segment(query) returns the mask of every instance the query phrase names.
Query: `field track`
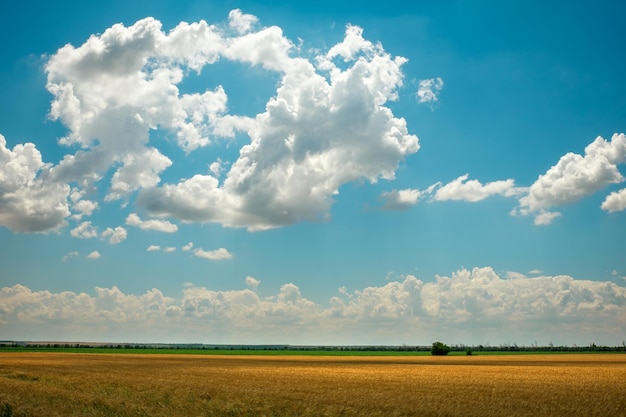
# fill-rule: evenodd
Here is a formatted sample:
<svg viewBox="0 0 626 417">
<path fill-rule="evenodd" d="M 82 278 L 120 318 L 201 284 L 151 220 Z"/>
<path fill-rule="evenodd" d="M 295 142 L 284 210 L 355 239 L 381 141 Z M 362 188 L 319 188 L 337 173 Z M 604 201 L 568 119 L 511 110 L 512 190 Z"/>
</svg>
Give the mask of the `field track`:
<svg viewBox="0 0 626 417">
<path fill-rule="evenodd" d="M 353 357 L 301 356 L 263 356 L 99 354 L 0 352 L 0 417 L 53 416 L 481 416 L 626 416 L 626 354 L 578 354 L 466 356 L 436 357 L 427 356 Z"/>
</svg>

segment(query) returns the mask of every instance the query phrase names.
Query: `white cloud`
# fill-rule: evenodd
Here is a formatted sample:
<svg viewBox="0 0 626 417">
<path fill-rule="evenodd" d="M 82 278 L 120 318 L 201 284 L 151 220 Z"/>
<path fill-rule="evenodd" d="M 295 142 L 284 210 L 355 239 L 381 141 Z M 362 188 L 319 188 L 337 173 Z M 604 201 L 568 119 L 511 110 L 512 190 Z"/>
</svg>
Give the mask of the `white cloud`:
<svg viewBox="0 0 626 417">
<path fill-rule="evenodd" d="M 108 239 L 109 244 L 118 244 L 126 240 L 127 236 L 127 231 L 123 227 L 119 226 L 114 228 L 108 228 L 102 232 L 101 237 L 103 239 Z"/>
<path fill-rule="evenodd" d="M 601 206 L 602 209 L 610 213 L 620 211 L 626 210 L 626 188 L 618 191 L 613 192 L 606 197 Z"/>
<path fill-rule="evenodd" d="M 94 251 L 90 253 L 87 256 L 88 259 L 99 259 L 101 256 L 99 252 L 98 251 Z"/>
<path fill-rule="evenodd" d="M 181 23 L 165 34 L 159 21 L 149 17 L 129 26 L 118 24 L 88 38 L 81 46 L 66 44 L 46 62 L 47 88 L 53 97 L 49 116 L 66 126 L 69 134 L 58 141 L 61 145 L 81 148 L 65 155 L 57 165 L 44 164 L 33 144 L 18 145 L 10 152 L 1 138 L 0 223 L 16 231 L 46 231 L 60 228 L 69 214 L 78 220 L 98 209 L 97 202 L 82 199 L 86 193 L 95 191 L 104 177 L 111 173 L 105 201 L 121 200 L 123 205 L 130 204 L 133 193 L 140 192 L 136 203 L 155 215 L 170 216 L 184 221 L 211 222 L 257 230 L 278 227 L 305 220 L 326 219 L 340 187 L 350 181 L 393 179 L 399 162 L 419 149 L 418 137 L 408 132 L 405 120 L 396 117 L 385 103 L 396 100 L 403 78 L 401 67 L 407 59 L 389 55 L 382 47 L 363 38 L 363 30 L 356 26 L 347 26 L 344 39 L 316 57 L 298 56 L 299 51 L 278 27 L 256 28 L 259 19 L 235 9 L 229 14 L 228 27 L 198 23 Z M 236 64 L 258 66 L 279 76 L 278 90 L 269 98 L 263 112 L 253 116 L 228 114 L 227 93 L 221 85 L 198 93 L 181 94 L 180 85 L 189 72 L 198 72 L 219 60 L 229 60 Z M 214 143 L 215 139 L 246 135 L 250 139 L 239 150 L 239 158 L 226 169 L 221 160 L 209 163 L 213 177 L 200 173 L 161 185 L 161 175 L 174 162 L 152 145 L 150 131 L 164 129 L 186 153 Z M 142 224 L 146 229 L 174 231 L 177 226 L 150 219 Z M 72 187 L 72 215 L 67 203 L 71 183 Z M 222 184 L 216 178 L 224 172 L 225 178 Z"/>
<path fill-rule="evenodd" d="M 98 207 L 98 203 L 94 201 L 82 199 L 85 193 L 77 190 L 73 190 L 70 194 L 70 199 L 72 203 L 72 208 L 76 213 L 72 215 L 72 219 L 79 220 L 86 216 L 90 216 Z"/>
<path fill-rule="evenodd" d="M 224 248 L 218 248 L 220 249 L 206 251 L 200 248 L 199 248 L 194 251 L 195 256 L 211 260 L 227 260 L 233 258 L 233 255 L 229 251 Z"/>
<path fill-rule="evenodd" d="M 444 185 L 438 182 L 423 190 L 414 189 L 394 190 L 387 192 L 383 192 L 380 197 L 384 202 L 383 209 L 396 210 L 403 210 L 407 209 L 428 196 L 431 196 L 430 201 L 447 201 L 454 200 L 458 201 L 477 202 L 492 196 L 497 195 L 508 197 L 519 195 L 527 191 L 527 189 L 515 186 L 514 180 L 510 179 L 495 181 L 483 184 L 476 180 L 468 180 L 469 175 L 465 174 Z"/>
<path fill-rule="evenodd" d="M 95 227 L 93 227 L 90 221 L 86 221 L 81 223 L 76 227 L 70 231 L 71 236 L 78 238 L 84 239 L 93 238 L 98 238 L 98 233 Z"/>
<path fill-rule="evenodd" d="M 162 249 L 164 250 L 163 251 L 167 253 L 171 253 L 176 251 L 176 247 L 166 247 Z"/>
<path fill-rule="evenodd" d="M 551 208 L 565 205 L 575 202 L 600 190 L 611 184 L 620 183 L 625 179 L 618 170 L 616 165 L 624 163 L 626 156 L 626 134 L 614 134 L 609 142 L 600 137 L 586 147 L 584 156 L 579 154 L 569 153 L 561 157 L 557 164 L 551 167 L 546 173 L 541 175 L 531 186 L 528 193 L 519 200 L 519 207 L 511 213 L 515 215 L 535 215 L 535 224 L 549 224 L 561 213 L 549 211 Z M 603 207 L 609 207 L 606 199 Z"/>
<path fill-rule="evenodd" d="M 193 247 L 194 246 L 193 242 L 189 242 L 189 243 L 183 246 L 182 249 L 184 251 L 190 251 Z"/>
<path fill-rule="evenodd" d="M 432 103 L 438 101 L 438 95 L 443 87 L 444 84 L 442 79 L 439 77 L 436 78 L 420 80 L 418 84 L 417 96 L 419 103 Z"/>
<path fill-rule="evenodd" d="M 555 219 L 561 216 L 561 212 L 540 211 L 540 212 L 535 214 L 534 220 L 534 224 L 537 225 L 550 225 L 553 221 Z"/>
<path fill-rule="evenodd" d="M 136 213 L 132 213 L 127 216 L 126 221 L 127 225 L 140 228 L 142 230 L 150 230 L 168 233 L 174 233 L 179 229 L 176 225 L 171 223 L 168 221 L 154 219 L 146 220 L 142 220 Z"/>
<path fill-rule="evenodd" d="M 249 135 L 251 142 L 241 148 L 239 157 L 230 167 L 222 184 L 213 176 L 198 174 L 180 182 L 142 190 L 137 201 L 152 214 L 176 217 L 184 221 L 215 222 L 231 227 L 246 227 L 250 230 L 260 230 L 283 226 L 300 221 L 325 219 L 341 184 L 365 178 L 374 183 L 379 179 L 393 179 L 398 164 L 405 156 L 418 151 L 418 138 L 408 133 L 405 121 L 395 117 L 384 104 L 397 98 L 396 90 L 402 83 L 401 65 L 405 62 L 405 58 L 393 58 L 379 46 L 375 46 L 362 38 L 360 28 L 349 26 L 343 42 L 330 49 L 327 55 L 318 56 L 323 63 L 322 68 L 328 75 L 318 73 L 312 63 L 302 58 L 289 58 L 286 52 L 292 47 L 279 31 L 272 28 L 249 35 L 232 43 L 226 56 L 231 59 L 250 63 L 283 73 L 276 95 L 266 104 L 266 111 L 252 119 L 234 118 L 242 123 L 238 128 Z M 351 65 L 340 70 L 331 60 L 338 55 Z"/>
<path fill-rule="evenodd" d="M 68 253 L 62 258 L 62 262 L 65 262 L 74 257 L 78 256 L 80 254 L 76 251 L 73 251 Z"/>
<path fill-rule="evenodd" d="M 68 329 L 79 329 L 82 336 L 89 337 L 96 333 L 105 338 L 131 336 L 161 341 L 162 334 L 169 334 L 172 341 L 183 340 L 192 336 L 195 341 L 199 331 L 212 334 L 211 342 L 263 342 L 377 344 L 392 343 L 427 344 L 444 335 L 450 343 L 477 343 L 514 341 L 521 344 L 530 344 L 537 340 L 566 344 L 594 342 L 608 344 L 620 342 L 626 329 L 626 288 L 611 282 L 578 280 L 568 276 L 540 276 L 531 278 L 515 273 L 502 279 L 491 267 L 458 270 L 449 277 L 439 276 L 427 283 L 411 275 L 384 284 L 351 291 L 343 288 L 325 304 L 317 303 L 305 297 L 294 283 L 283 284 L 276 294 L 262 299 L 255 291 L 259 281 L 251 277 L 245 278 L 247 289 L 222 291 L 186 284 L 179 298 L 168 297 L 156 288 L 140 295 L 126 294 L 116 288 L 97 288 L 94 296 L 85 293 L 34 291 L 22 285 L 0 288 L 0 318 L 5 336 L 26 339 L 49 331 L 62 338 Z"/>
<path fill-rule="evenodd" d="M 526 190 L 516 187 L 513 179 L 495 181 L 483 184 L 476 180 L 468 180 L 469 175 L 465 174 L 457 178 L 449 183 L 439 187 L 432 200 L 441 201 L 458 200 L 462 201 L 475 202 L 481 201 L 494 195 L 501 195 L 507 197 L 518 195 Z"/>
<path fill-rule="evenodd" d="M 51 165 L 43 163 L 41 154 L 34 144 L 28 143 L 15 145 L 13 150 L 7 148 L 6 138 L 0 134 L 0 224 L 16 232 L 46 232 L 58 229 L 65 224 L 64 220 L 70 213 L 68 202 L 70 187 L 66 184 L 60 184 L 50 181 L 49 176 Z"/>
<path fill-rule="evenodd" d="M 161 249 L 161 247 L 157 245 L 150 245 L 147 249 L 147 251 L 151 252 L 154 251 L 160 251 Z"/>
<path fill-rule="evenodd" d="M 160 181 L 158 174 L 164 170 L 172 164 L 171 160 L 163 155 L 154 148 L 147 148 L 141 152 L 126 155 L 123 159 L 123 166 L 116 171 L 112 178 L 111 183 L 110 191 L 105 200 L 109 201 L 120 199 L 129 194 L 133 191 L 140 188 L 156 186 Z"/>
<path fill-rule="evenodd" d="M 254 291 L 257 289 L 261 281 L 256 279 L 255 278 L 251 276 L 247 276 L 245 280 L 245 282 L 246 286 Z"/>
<path fill-rule="evenodd" d="M 379 198 L 384 201 L 383 209 L 390 210 L 405 210 L 416 204 L 420 199 L 422 197 L 423 193 L 416 189 L 411 189 L 395 190 L 395 189 L 388 192 L 383 192 Z"/>
<path fill-rule="evenodd" d="M 525 274 L 513 271 L 507 271 L 506 274 L 506 278 L 509 279 L 522 279 L 527 278 L 527 275 Z"/>
<path fill-rule="evenodd" d="M 230 11 L 228 16 L 229 18 L 229 26 L 237 31 L 238 33 L 243 34 L 249 32 L 254 24 L 258 23 L 258 19 L 256 16 L 248 14 L 243 14 L 240 9 L 235 9 Z"/>
<path fill-rule="evenodd" d="M 362 54 L 376 54 L 382 51 L 382 45 L 375 45 L 371 42 L 363 38 L 363 29 L 357 26 L 352 25 L 348 25 L 345 32 L 345 36 L 343 41 L 331 47 L 325 56 L 321 55 L 317 57 L 318 66 L 325 70 L 337 70 L 332 61 L 334 57 L 341 57 L 345 63 L 356 60 Z"/>
<path fill-rule="evenodd" d="M 217 178 L 219 178 L 224 170 L 223 165 L 222 167 L 223 162 L 218 157 L 218 160 L 213 162 L 209 165 L 209 171 Z"/>
</svg>

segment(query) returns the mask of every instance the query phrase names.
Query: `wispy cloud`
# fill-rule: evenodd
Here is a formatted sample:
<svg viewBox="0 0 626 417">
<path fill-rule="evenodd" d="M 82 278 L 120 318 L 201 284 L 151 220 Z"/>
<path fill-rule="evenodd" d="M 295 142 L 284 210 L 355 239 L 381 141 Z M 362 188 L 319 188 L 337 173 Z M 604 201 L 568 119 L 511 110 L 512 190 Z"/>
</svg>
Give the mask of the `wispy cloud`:
<svg viewBox="0 0 626 417">
<path fill-rule="evenodd" d="M 162 247 L 158 245 L 150 245 L 146 250 L 149 252 L 154 252 L 161 251 L 167 253 L 172 253 L 176 251 L 177 249 L 176 247 L 170 246 L 166 247 Z"/>
<path fill-rule="evenodd" d="M 78 251 L 73 251 L 68 253 L 62 258 L 62 262 L 65 262 L 72 258 L 76 257 L 79 255 Z"/>
</svg>

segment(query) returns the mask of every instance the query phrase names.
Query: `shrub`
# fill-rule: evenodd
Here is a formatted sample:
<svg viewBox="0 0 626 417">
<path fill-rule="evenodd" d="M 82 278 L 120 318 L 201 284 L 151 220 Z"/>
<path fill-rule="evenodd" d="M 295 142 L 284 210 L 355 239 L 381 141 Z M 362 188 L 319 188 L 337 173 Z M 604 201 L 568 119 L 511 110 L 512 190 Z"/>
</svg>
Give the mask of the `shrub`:
<svg viewBox="0 0 626 417">
<path fill-rule="evenodd" d="M 450 347 L 441 342 L 434 342 L 432 345 L 431 353 L 432 355 L 443 356 L 447 355 L 450 351 Z"/>
<path fill-rule="evenodd" d="M 13 417 L 13 409 L 11 405 L 5 402 L 0 405 L 0 417 Z"/>
</svg>

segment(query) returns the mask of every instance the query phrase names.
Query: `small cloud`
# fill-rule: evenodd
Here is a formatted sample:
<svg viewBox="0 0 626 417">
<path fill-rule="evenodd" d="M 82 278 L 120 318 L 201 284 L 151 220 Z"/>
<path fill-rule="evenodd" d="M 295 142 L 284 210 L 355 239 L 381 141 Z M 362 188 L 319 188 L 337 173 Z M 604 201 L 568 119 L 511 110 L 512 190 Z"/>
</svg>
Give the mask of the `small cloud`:
<svg viewBox="0 0 626 417">
<path fill-rule="evenodd" d="M 255 15 L 245 14 L 239 9 L 235 9 L 230 11 L 228 16 L 229 20 L 229 26 L 240 34 L 244 34 L 250 31 L 253 25 L 257 23 L 258 19 Z"/>
<path fill-rule="evenodd" d="M 74 257 L 78 256 L 78 252 L 76 251 L 72 251 L 67 254 L 62 258 L 62 262 L 65 262 L 70 259 Z"/>
<path fill-rule="evenodd" d="M 217 178 L 219 178 L 224 170 L 223 164 L 222 160 L 218 158 L 218 159 L 209 165 L 209 169 L 212 174 Z"/>
<path fill-rule="evenodd" d="M 380 199 L 384 201 L 383 210 L 406 210 L 416 204 L 417 204 L 423 193 L 416 189 L 411 189 L 395 190 L 395 189 L 388 192 L 384 192 L 380 195 Z"/>
<path fill-rule="evenodd" d="M 96 228 L 93 227 L 90 221 L 85 221 L 80 224 L 76 227 L 70 231 L 70 236 L 83 239 L 97 238 L 98 234 Z"/>
<path fill-rule="evenodd" d="M 419 80 L 417 95 L 419 103 L 433 103 L 438 101 L 438 95 L 444 85 L 443 80 L 439 77 L 435 78 Z"/>
<path fill-rule="evenodd" d="M 506 197 L 512 197 L 526 192 L 525 188 L 516 187 L 513 179 L 501 180 L 491 182 L 483 184 L 477 180 L 468 180 L 469 175 L 465 174 L 446 184 L 438 188 L 433 199 L 436 201 L 447 201 L 454 200 L 458 201 L 475 202 L 481 201 L 489 197 L 496 195 L 500 195 Z"/>
<path fill-rule="evenodd" d="M 161 247 L 157 245 L 150 245 L 147 249 L 147 251 L 151 252 L 154 251 L 160 251 L 161 249 Z"/>
<path fill-rule="evenodd" d="M 193 242 L 189 242 L 189 243 L 183 246 L 182 249 L 184 251 L 190 251 L 193 247 Z"/>
<path fill-rule="evenodd" d="M 176 251 L 176 247 L 167 247 L 162 250 L 167 253 L 171 253 Z"/>
<path fill-rule="evenodd" d="M 601 206 L 602 210 L 604 210 L 610 213 L 626 210 L 626 188 L 618 191 L 613 192 L 607 196 Z"/>
<path fill-rule="evenodd" d="M 199 248 L 194 251 L 195 256 L 211 260 L 225 260 L 233 258 L 233 255 L 229 251 L 224 248 L 220 248 L 216 250 L 208 251 Z"/>
<path fill-rule="evenodd" d="M 530 271 L 529 270 L 529 274 L 536 275 L 542 274 L 543 272 L 543 271 L 538 269 L 534 269 Z"/>
<path fill-rule="evenodd" d="M 550 225 L 553 221 L 555 219 L 562 215 L 561 214 L 560 212 L 554 212 L 544 211 L 540 213 L 535 215 L 534 222 L 535 225 Z"/>
<path fill-rule="evenodd" d="M 611 270 L 611 275 L 615 278 L 620 278 L 624 280 L 626 280 L 626 276 L 622 275 L 619 271 L 615 270 L 613 270 L 612 272 Z"/>
<path fill-rule="evenodd" d="M 126 221 L 127 225 L 140 228 L 142 230 L 150 230 L 163 232 L 168 233 L 173 233 L 177 231 L 178 227 L 174 224 L 167 221 L 154 219 L 146 220 L 142 220 L 136 213 L 132 213 L 127 216 Z"/>
<path fill-rule="evenodd" d="M 108 239 L 109 244 L 118 244 L 126 240 L 127 236 L 127 230 L 119 226 L 115 228 L 107 228 L 101 235 L 101 239 Z"/>
<path fill-rule="evenodd" d="M 245 283 L 250 289 L 255 290 L 257 289 L 261 281 L 256 279 L 255 278 L 251 276 L 247 276 L 245 280 Z"/>
<path fill-rule="evenodd" d="M 87 255 L 88 260 L 89 259 L 99 259 L 101 256 L 99 252 L 98 251 L 94 251 Z"/>
<path fill-rule="evenodd" d="M 94 210 L 98 209 L 98 203 L 90 200 L 79 200 L 74 202 L 72 208 L 78 213 L 72 214 L 72 218 L 76 220 L 80 220 L 84 216 L 91 216 Z M 72 196 L 76 194 L 73 193 Z"/>
<path fill-rule="evenodd" d="M 510 280 L 523 279 L 527 278 L 527 276 L 521 273 L 513 271 L 507 271 L 506 274 L 506 278 Z"/>
</svg>

